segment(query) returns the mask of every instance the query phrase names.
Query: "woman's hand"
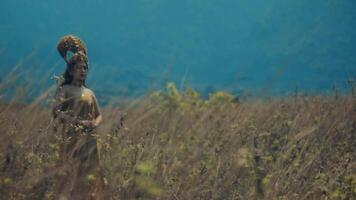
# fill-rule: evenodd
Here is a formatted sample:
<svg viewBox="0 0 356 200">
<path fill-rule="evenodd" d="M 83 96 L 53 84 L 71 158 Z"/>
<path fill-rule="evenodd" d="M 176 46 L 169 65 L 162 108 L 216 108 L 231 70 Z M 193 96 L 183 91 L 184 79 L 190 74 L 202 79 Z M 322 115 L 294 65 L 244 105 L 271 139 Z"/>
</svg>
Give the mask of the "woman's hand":
<svg viewBox="0 0 356 200">
<path fill-rule="evenodd" d="M 79 125 L 83 126 L 85 128 L 89 129 L 93 129 L 97 127 L 96 123 L 92 120 L 80 120 L 79 123 Z"/>
</svg>

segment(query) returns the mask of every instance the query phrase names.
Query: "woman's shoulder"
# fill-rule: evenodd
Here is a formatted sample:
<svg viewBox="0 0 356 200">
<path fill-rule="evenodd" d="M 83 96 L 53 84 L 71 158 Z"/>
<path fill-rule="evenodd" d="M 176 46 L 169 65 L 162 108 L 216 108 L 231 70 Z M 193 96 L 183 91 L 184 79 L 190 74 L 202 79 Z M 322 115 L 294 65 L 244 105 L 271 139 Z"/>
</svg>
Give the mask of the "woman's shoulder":
<svg viewBox="0 0 356 200">
<path fill-rule="evenodd" d="M 65 94 L 75 94 L 79 92 L 80 93 L 84 93 L 91 96 L 95 97 L 95 95 L 93 91 L 89 88 L 85 87 L 80 91 L 79 88 L 75 87 L 71 85 L 63 85 L 58 88 L 57 89 L 57 93 L 59 92 Z"/>
<path fill-rule="evenodd" d="M 70 84 L 67 84 L 59 86 L 60 89 L 63 90 L 67 90 L 67 91 L 72 89 L 72 86 Z"/>
<path fill-rule="evenodd" d="M 73 88 L 69 85 L 62 85 L 58 87 L 57 89 L 57 93 L 60 92 L 58 93 L 68 94 L 72 93 Z"/>
<path fill-rule="evenodd" d="M 57 96 L 58 94 L 62 94 L 62 95 L 66 93 L 68 91 L 68 87 L 65 85 L 61 85 L 56 88 L 56 92 Z"/>
<path fill-rule="evenodd" d="M 85 92 L 93 96 L 95 96 L 94 92 L 89 88 L 85 87 L 84 90 Z"/>
</svg>

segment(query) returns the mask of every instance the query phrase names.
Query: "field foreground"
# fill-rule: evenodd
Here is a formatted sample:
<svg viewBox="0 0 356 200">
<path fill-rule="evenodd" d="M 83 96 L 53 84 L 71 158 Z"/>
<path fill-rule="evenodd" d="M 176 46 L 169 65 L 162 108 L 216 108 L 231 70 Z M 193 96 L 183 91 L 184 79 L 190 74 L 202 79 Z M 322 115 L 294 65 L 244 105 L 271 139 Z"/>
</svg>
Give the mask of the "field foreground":
<svg viewBox="0 0 356 200">
<path fill-rule="evenodd" d="M 193 92 L 183 98 L 173 93 L 168 95 L 154 94 L 123 109 L 118 110 L 111 106 L 103 107 L 104 121 L 98 131 L 100 140 L 102 165 L 108 185 L 105 193 L 106 199 L 189 199 L 339 199 L 356 199 L 356 99 L 351 97 L 300 97 L 241 102 L 228 100 L 227 95 L 221 94 L 206 101 L 199 99 Z M 57 160 L 59 147 L 56 134 L 53 130 L 49 109 L 35 104 L 24 105 L 12 103 L 1 103 L 0 108 L 0 198 L 5 199 L 54 199 L 53 190 L 56 181 L 49 175 Z"/>
</svg>

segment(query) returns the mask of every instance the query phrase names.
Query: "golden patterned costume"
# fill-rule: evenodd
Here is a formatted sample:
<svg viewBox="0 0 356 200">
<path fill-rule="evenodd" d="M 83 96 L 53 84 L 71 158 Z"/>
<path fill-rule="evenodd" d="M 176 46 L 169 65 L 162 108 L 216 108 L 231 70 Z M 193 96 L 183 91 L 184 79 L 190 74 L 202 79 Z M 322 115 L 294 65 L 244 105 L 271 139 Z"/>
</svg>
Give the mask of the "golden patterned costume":
<svg viewBox="0 0 356 200">
<path fill-rule="evenodd" d="M 84 120 L 94 120 L 101 115 L 97 101 L 93 92 L 89 89 L 83 86 L 80 87 L 67 84 L 58 87 L 56 95 L 56 104 L 53 113 L 59 124 L 57 131 L 62 139 L 60 149 L 60 160 L 57 167 L 58 173 L 58 177 L 56 194 L 56 198 L 62 200 L 96 200 L 103 199 L 103 194 L 104 181 L 100 166 L 99 148 L 97 142 L 97 136 L 94 128 L 88 127 L 84 127 L 77 122 Z M 68 39 L 62 39 L 58 46 L 58 49 L 61 55 L 66 55 L 66 50 L 59 47 L 67 48 L 71 47 L 72 43 L 65 43 Z M 72 59 L 83 58 L 78 52 L 74 52 Z M 72 62 L 69 59 L 67 63 Z M 71 40 L 74 39 L 70 35 Z"/>
</svg>

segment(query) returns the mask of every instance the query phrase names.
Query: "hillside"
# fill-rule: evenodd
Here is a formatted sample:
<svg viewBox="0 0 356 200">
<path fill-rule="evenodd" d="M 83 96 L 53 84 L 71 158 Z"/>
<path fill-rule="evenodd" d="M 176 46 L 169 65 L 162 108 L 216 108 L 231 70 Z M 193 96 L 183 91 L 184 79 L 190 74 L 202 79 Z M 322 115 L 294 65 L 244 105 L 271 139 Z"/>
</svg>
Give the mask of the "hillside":
<svg viewBox="0 0 356 200">
<path fill-rule="evenodd" d="M 211 95 L 208 100 L 202 100 L 194 90 L 188 90 L 183 94 L 178 93 L 173 84 L 168 86 L 166 92 L 155 92 L 120 109 L 108 106 L 103 108 L 104 122 L 98 130 L 101 143 L 101 157 L 107 181 L 106 195 L 108 199 L 287 199 L 356 199 L 356 99 L 350 95 L 341 97 L 327 96 L 297 96 L 285 98 L 273 98 L 266 100 L 253 100 L 239 101 L 227 93 L 219 92 Z M 58 156 L 59 140 L 52 127 L 49 109 L 36 103 L 28 104 L 2 103 L 0 107 L 0 196 L 4 199 L 53 199 L 53 186 L 56 180 L 51 176 Z"/>
</svg>

